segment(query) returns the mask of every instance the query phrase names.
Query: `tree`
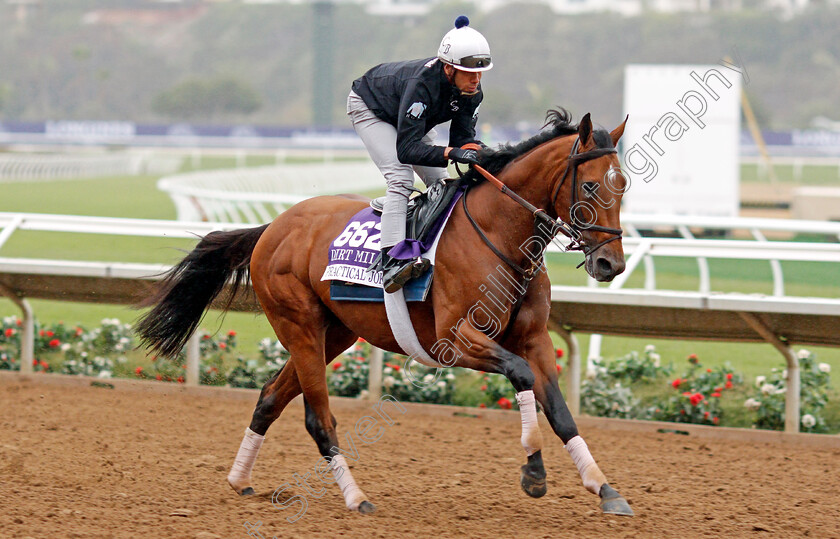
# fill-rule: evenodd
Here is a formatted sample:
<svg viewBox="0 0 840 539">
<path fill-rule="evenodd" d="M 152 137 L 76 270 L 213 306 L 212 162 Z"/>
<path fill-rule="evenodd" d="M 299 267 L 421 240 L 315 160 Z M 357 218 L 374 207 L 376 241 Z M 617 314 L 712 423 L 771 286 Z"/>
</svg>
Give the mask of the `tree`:
<svg viewBox="0 0 840 539">
<path fill-rule="evenodd" d="M 160 93 L 153 99 L 152 110 L 161 115 L 180 120 L 211 120 L 224 116 L 252 114 L 262 106 L 262 98 L 251 86 L 232 77 L 223 77 L 208 79 L 191 78 L 177 84 L 171 88 Z"/>
</svg>

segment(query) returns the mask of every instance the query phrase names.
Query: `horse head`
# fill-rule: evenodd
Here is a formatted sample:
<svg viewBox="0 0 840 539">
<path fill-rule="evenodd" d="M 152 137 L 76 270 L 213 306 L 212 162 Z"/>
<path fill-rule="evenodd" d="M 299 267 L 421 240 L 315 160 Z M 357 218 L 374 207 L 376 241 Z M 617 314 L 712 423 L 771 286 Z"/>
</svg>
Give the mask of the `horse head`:
<svg viewBox="0 0 840 539">
<path fill-rule="evenodd" d="M 611 132 L 593 129 L 588 112 L 577 125 L 577 137 L 570 141 L 571 147 L 563 174 L 553 189 L 552 203 L 555 213 L 568 223 L 579 236 L 578 245 L 585 255 L 585 268 L 588 274 L 598 281 L 607 282 L 624 271 L 625 262 L 621 238 L 620 214 L 621 199 L 629 184 L 621 171 L 615 148 L 624 131 L 627 118 Z"/>
</svg>

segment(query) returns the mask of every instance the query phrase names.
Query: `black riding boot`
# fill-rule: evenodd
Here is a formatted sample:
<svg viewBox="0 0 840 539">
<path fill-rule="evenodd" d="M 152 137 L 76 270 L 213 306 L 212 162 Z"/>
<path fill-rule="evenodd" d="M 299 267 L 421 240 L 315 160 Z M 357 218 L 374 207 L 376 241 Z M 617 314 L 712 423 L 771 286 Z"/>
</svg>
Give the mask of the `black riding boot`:
<svg viewBox="0 0 840 539">
<path fill-rule="evenodd" d="M 430 267 L 430 260 L 418 257 L 416 260 L 405 260 L 395 259 L 386 254 L 390 247 L 382 249 L 382 260 L 381 265 L 383 272 L 383 287 L 386 293 L 394 293 L 403 287 L 408 280 L 419 277 Z"/>
</svg>

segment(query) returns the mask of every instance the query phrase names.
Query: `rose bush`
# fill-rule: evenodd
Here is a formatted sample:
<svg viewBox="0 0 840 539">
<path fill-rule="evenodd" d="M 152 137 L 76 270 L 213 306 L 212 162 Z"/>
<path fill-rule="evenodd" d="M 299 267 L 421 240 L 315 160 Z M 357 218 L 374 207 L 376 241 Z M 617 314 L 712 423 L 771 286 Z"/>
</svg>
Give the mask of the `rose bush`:
<svg viewBox="0 0 840 539">
<path fill-rule="evenodd" d="M 830 387 L 830 364 L 817 362 L 815 356 L 807 350 L 802 349 L 797 353 L 800 373 L 800 427 L 802 431 L 818 433 L 829 431 L 822 413 L 828 401 L 828 391 Z M 785 420 L 785 402 L 787 390 L 787 369 L 773 368 L 769 376 L 757 376 L 752 395 L 744 402 L 744 406 L 753 414 L 753 425 L 757 428 L 776 430 L 784 430 Z"/>
</svg>

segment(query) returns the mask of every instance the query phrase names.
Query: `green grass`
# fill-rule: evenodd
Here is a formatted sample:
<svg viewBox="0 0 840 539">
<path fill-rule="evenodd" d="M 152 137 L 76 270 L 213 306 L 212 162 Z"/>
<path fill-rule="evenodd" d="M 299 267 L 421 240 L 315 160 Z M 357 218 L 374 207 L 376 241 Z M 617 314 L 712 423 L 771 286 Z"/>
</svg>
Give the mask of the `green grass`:
<svg viewBox="0 0 840 539">
<path fill-rule="evenodd" d="M 774 165 L 773 167 L 777 180 L 781 183 L 790 184 L 813 185 L 840 186 L 840 172 L 837 165 L 808 165 L 802 167 L 801 179 L 797 179 L 794 173 L 794 169 L 792 165 Z M 748 164 L 742 164 L 740 170 L 740 178 L 742 182 L 751 183 L 763 183 L 771 181 L 768 176 L 759 176 L 759 169 L 758 165 Z"/>
<path fill-rule="evenodd" d="M 0 211 L 117 217 L 159 219 L 174 219 L 176 214 L 174 205 L 168 195 L 157 189 L 156 184 L 158 178 L 149 176 L 126 176 L 102 178 L 37 182 L 18 182 L 1 184 Z"/>
</svg>

